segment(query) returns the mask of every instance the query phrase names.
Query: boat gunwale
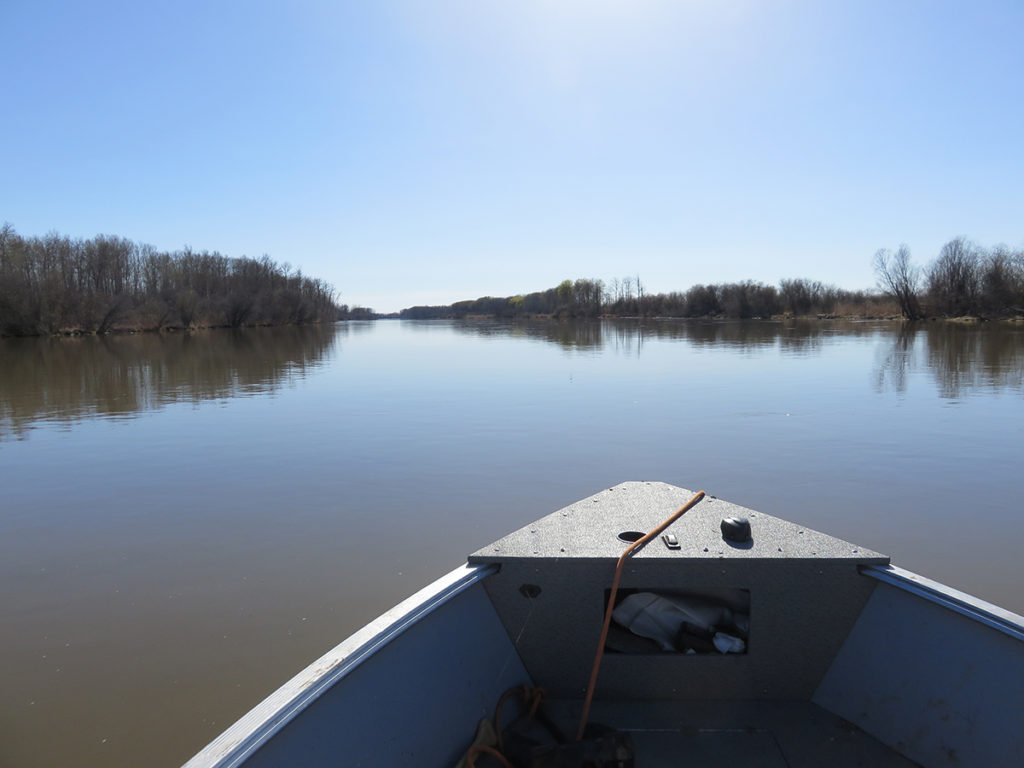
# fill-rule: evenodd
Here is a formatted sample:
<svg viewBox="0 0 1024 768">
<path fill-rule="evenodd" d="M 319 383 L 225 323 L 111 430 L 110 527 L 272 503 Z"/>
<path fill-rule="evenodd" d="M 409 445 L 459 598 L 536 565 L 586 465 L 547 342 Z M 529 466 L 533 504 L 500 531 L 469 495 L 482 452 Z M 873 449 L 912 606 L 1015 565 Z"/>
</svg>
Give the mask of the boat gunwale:
<svg viewBox="0 0 1024 768">
<path fill-rule="evenodd" d="M 458 595 L 498 570 L 494 565 L 466 565 L 456 568 L 399 603 L 340 643 L 289 680 L 235 722 L 184 764 L 182 768 L 232 768 L 239 765 L 324 693 L 406 630 Z"/>
<path fill-rule="evenodd" d="M 864 575 L 915 595 L 987 626 L 1024 643 L 1024 617 L 1013 612 L 908 570 L 891 565 L 885 566 L 870 565 L 860 567 L 860 572 Z"/>
</svg>

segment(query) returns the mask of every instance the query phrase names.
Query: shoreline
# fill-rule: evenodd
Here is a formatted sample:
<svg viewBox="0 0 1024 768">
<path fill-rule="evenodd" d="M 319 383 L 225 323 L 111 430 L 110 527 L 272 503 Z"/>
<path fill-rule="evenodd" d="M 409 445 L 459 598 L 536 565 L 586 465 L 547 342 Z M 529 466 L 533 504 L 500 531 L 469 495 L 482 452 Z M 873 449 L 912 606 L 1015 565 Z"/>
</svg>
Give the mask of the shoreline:
<svg viewBox="0 0 1024 768">
<path fill-rule="evenodd" d="M 1024 316 L 994 317 L 963 316 L 959 317 L 934 316 L 915 320 L 911 320 L 899 315 L 847 315 L 829 314 L 807 315 L 777 315 L 745 318 L 720 315 L 685 317 L 666 315 L 600 315 L 589 317 L 560 316 L 549 314 L 525 314 L 512 316 L 496 314 L 449 315 L 429 318 L 405 318 L 393 313 L 373 318 L 384 320 L 390 319 L 405 320 L 460 320 L 464 321 L 497 320 L 517 321 L 521 320 L 562 321 L 601 321 L 608 320 L 631 321 L 707 321 L 722 322 L 726 321 L 767 322 L 804 321 L 810 322 L 841 321 L 861 322 L 870 321 L 902 322 L 912 324 L 923 324 L 937 322 L 959 324 L 982 324 L 991 323 L 1024 324 Z"/>
<path fill-rule="evenodd" d="M 132 327 L 121 327 L 111 328 L 105 331 L 88 331 L 76 328 L 64 329 L 54 332 L 31 334 L 6 334 L 0 333 L 0 339 L 35 338 L 66 338 L 131 335 L 146 334 L 183 334 L 214 330 L 241 330 L 263 328 L 296 328 L 331 325 L 337 322 L 347 322 L 339 320 L 337 321 L 313 321 L 305 323 L 293 323 L 275 324 L 267 323 L 233 326 L 226 324 L 194 325 L 186 327 L 182 326 L 165 326 L 158 328 Z"/>
<path fill-rule="evenodd" d="M 567 317 L 547 314 L 508 316 L 493 314 L 474 314 L 460 317 L 455 315 L 415 320 L 457 320 L 466 322 L 503 320 L 508 321 L 547 321 L 551 322 L 584 321 L 617 321 L 640 322 L 648 321 L 711 322 L 830 322 L 835 321 L 858 322 L 900 322 L 913 325 L 940 323 L 960 325 L 984 325 L 992 323 L 1007 325 L 1024 325 L 1024 316 L 998 317 L 989 318 L 974 316 L 947 317 L 935 316 L 911 321 L 901 316 L 879 315 L 776 315 L 769 317 L 740 318 L 725 316 L 679 317 L 673 316 L 629 316 L 601 315 L 594 317 Z M 263 328 L 296 328 L 331 325 L 349 320 L 337 320 L 293 324 L 257 324 L 237 326 L 222 324 L 184 326 L 166 326 L 158 328 L 125 327 L 109 329 L 103 332 L 74 329 L 63 329 L 57 332 L 33 334 L 0 334 L 0 339 L 37 338 L 74 338 L 94 336 L 114 336 L 148 334 L 186 334 L 215 330 L 239 330 Z M 407 320 L 395 314 L 381 314 L 368 320 Z"/>
</svg>

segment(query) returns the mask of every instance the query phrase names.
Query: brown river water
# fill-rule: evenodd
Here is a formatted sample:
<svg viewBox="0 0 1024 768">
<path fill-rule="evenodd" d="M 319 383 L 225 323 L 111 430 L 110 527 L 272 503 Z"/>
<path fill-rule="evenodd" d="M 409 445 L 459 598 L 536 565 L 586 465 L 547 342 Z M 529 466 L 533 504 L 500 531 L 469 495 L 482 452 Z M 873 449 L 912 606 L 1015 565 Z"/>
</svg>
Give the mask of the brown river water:
<svg viewBox="0 0 1024 768">
<path fill-rule="evenodd" d="M 467 553 L 544 514 L 624 480 L 658 480 L 708 492 L 889 554 L 895 563 L 1018 612 L 1024 612 L 1024 509 L 1024 326 L 823 322 L 482 323 L 377 321 L 323 327 L 54 339 L 0 340 L 0 766 L 176 766 L 310 661 L 417 588 L 461 563 Z"/>
</svg>

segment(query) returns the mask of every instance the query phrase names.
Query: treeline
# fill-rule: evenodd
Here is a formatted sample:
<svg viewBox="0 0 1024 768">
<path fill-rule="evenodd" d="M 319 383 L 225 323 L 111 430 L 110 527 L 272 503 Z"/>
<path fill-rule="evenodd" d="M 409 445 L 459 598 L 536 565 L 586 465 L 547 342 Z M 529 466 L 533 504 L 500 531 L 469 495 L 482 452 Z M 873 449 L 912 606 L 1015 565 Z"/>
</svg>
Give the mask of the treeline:
<svg viewBox="0 0 1024 768">
<path fill-rule="evenodd" d="M 643 292 L 642 285 L 631 297 L 628 293 L 606 304 L 605 315 L 616 317 L 722 318 L 741 319 L 766 318 L 782 315 L 801 316 L 845 316 L 884 317 L 892 314 L 894 306 L 886 296 L 866 291 L 851 291 L 808 279 L 782 279 L 777 286 L 754 281 L 696 285 L 683 292 L 652 294 Z"/>
<path fill-rule="evenodd" d="M 268 258 L 231 258 L 216 252 L 184 250 L 169 253 L 118 236 L 100 235 L 90 239 L 74 239 L 54 232 L 43 237 L 21 237 L 9 223 L 0 227 L 0 335 L 33 335 L 63 333 L 105 333 L 112 330 L 149 330 L 301 324 L 339 319 L 371 310 L 336 305 L 332 286 Z"/>
<path fill-rule="evenodd" d="M 559 286 L 538 292 L 501 298 L 487 297 L 437 306 L 416 306 L 401 311 L 398 316 L 409 319 L 464 318 L 473 316 L 586 318 L 603 317 L 725 318 L 744 319 L 790 316 L 860 317 L 873 318 L 900 316 L 915 320 L 930 316 L 991 318 L 1024 315 L 1024 252 L 1001 245 L 985 249 L 959 236 L 943 246 L 937 258 L 925 268 L 915 267 L 905 244 L 894 254 L 882 249 L 876 254 L 874 264 L 880 291 L 852 291 L 805 278 L 783 279 L 776 285 L 750 281 L 692 286 L 687 291 L 653 294 L 646 291 L 639 277 L 614 278 L 609 285 L 598 279 L 565 280 Z"/>
<path fill-rule="evenodd" d="M 528 294 L 501 298 L 489 297 L 460 301 L 450 305 L 426 306 L 416 306 L 401 310 L 399 317 L 406 319 L 462 318 L 483 315 L 501 317 L 532 316 L 553 316 L 586 318 L 599 316 L 603 309 L 603 282 L 593 280 L 579 279 L 575 281 L 566 280 L 556 287 Z"/>
<path fill-rule="evenodd" d="M 893 253 L 883 248 L 876 253 L 874 264 L 880 286 L 899 303 L 901 313 L 908 319 L 922 319 L 929 316 L 956 317 L 972 316 L 981 318 L 1019 316 L 1024 315 L 1024 250 L 1013 250 L 1003 245 L 986 248 L 976 245 L 962 236 L 945 243 L 936 259 L 922 269 L 912 262 L 909 248 L 904 243 Z"/>
<path fill-rule="evenodd" d="M 603 281 L 590 279 L 566 280 L 557 287 L 534 293 L 503 298 L 488 297 L 441 306 L 416 306 L 401 311 L 400 317 L 410 319 L 460 318 L 482 315 L 510 318 L 526 316 L 545 316 L 565 318 L 636 317 L 698 318 L 704 317 L 746 318 L 765 318 L 784 314 L 799 315 L 890 316 L 897 311 L 895 304 L 884 295 L 862 291 L 850 291 L 806 279 L 787 279 L 774 286 L 752 281 L 692 286 L 687 292 L 648 293 L 639 278 L 614 279 L 607 288 Z"/>
</svg>

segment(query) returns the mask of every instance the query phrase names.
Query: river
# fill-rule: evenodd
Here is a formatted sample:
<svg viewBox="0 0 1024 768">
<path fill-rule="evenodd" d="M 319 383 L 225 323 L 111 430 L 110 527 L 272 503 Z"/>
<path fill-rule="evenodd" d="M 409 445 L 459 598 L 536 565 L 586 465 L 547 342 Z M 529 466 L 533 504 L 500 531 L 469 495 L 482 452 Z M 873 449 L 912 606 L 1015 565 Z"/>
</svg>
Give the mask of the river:
<svg viewBox="0 0 1024 768">
<path fill-rule="evenodd" d="M 178 765 L 264 696 L 339 640 L 488 542 L 550 511 L 624 480 L 659 480 L 695 489 L 798 522 L 893 556 L 893 563 L 1024 613 L 1021 492 L 1024 461 L 1024 326 L 834 322 L 473 323 L 380 321 L 320 327 L 74 338 L 0 339 L 0 746 L 0 767 Z"/>
</svg>

